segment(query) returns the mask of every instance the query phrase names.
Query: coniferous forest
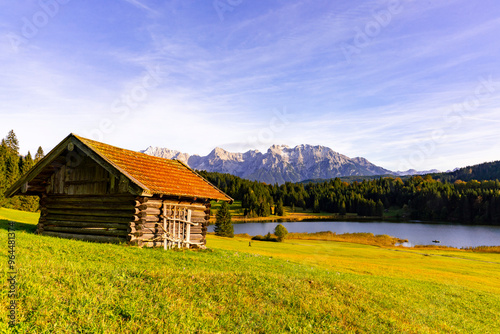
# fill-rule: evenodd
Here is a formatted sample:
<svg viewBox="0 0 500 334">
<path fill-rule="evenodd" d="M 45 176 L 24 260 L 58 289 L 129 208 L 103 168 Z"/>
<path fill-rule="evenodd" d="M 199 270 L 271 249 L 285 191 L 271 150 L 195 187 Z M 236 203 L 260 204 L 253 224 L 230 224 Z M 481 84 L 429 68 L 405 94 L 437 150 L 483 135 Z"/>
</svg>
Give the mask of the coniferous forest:
<svg viewBox="0 0 500 334">
<path fill-rule="evenodd" d="M 447 221 L 468 224 L 487 224 L 500 225 L 500 181 L 481 181 L 471 180 L 467 182 L 458 180 L 452 183 L 435 179 L 431 175 L 410 177 L 404 180 L 400 178 L 386 177 L 374 180 L 348 183 L 338 178 L 320 183 L 268 185 L 254 181 L 245 180 L 228 174 L 202 172 L 199 173 L 236 200 L 240 200 L 249 217 L 269 215 L 270 207 L 281 201 L 287 206 L 320 212 L 337 213 L 341 215 L 347 213 L 355 213 L 361 216 L 370 216 L 381 217 L 386 209 L 397 207 L 402 210 L 401 218 L 419 220 Z"/>
<path fill-rule="evenodd" d="M 467 224 L 487 224 L 500 225 L 500 183 L 497 178 L 490 180 L 491 176 L 500 175 L 500 161 L 460 169 L 454 172 L 401 178 L 397 177 L 381 177 L 377 179 L 347 182 L 338 178 L 329 180 L 306 183 L 290 183 L 269 185 L 256 181 L 251 181 L 228 174 L 202 171 L 197 172 L 234 199 L 240 201 L 247 217 L 268 217 L 275 208 L 274 214 L 282 214 L 284 205 L 290 208 L 300 208 L 318 213 L 324 212 L 342 215 L 350 213 L 361 216 L 382 217 L 387 209 L 397 209 L 401 213 L 400 218 L 406 219 L 455 222 Z M 39 147 L 34 157 L 28 152 L 24 156 L 19 153 L 19 141 L 12 129 L 1 142 L 0 149 L 0 206 L 27 211 L 37 211 L 39 198 L 26 196 L 5 199 L 4 193 L 16 180 L 44 156 L 43 149 Z"/>
<path fill-rule="evenodd" d="M 20 155 L 19 150 L 19 141 L 14 131 L 12 129 L 3 140 L 2 138 L 0 149 L 0 207 L 11 208 L 26 211 L 34 211 L 38 210 L 38 198 L 30 196 L 18 196 L 8 199 L 4 197 L 5 191 L 22 175 L 31 169 L 44 155 L 42 148 L 40 146 L 33 158 L 29 150 L 25 156 Z"/>
</svg>

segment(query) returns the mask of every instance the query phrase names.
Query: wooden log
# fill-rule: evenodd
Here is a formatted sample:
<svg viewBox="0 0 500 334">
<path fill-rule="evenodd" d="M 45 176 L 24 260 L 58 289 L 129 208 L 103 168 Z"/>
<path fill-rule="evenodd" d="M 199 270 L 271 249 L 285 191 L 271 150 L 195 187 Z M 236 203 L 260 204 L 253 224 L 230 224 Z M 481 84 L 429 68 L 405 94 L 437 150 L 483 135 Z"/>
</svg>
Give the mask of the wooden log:
<svg viewBox="0 0 500 334">
<path fill-rule="evenodd" d="M 191 226 L 191 233 L 192 235 L 197 234 L 202 234 L 202 232 L 203 232 L 201 227 L 193 226 Z"/>
<path fill-rule="evenodd" d="M 161 210 L 161 205 L 153 204 L 151 205 L 148 203 L 144 204 L 140 204 L 140 205 L 136 207 L 141 210 L 156 209 Z"/>
<path fill-rule="evenodd" d="M 137 199 L 137 200 L 143 204 L 150 204 L 159 205 L 161 208 L 162 202 L 162 200 L 161 199 L 145 197 L 141 197 Z"/>
<path fill-rule="evenodd" d="M 84 203 L 52 203 L 45 205 L 49 210 L 58 209 L 81 210 L 120 210 L 134 212 L 139 212 L 138 208 L 131 205 L 119 205 L 116 203 L 104 203 L 100 204 Z"/>
<path fill-rule="evenodd" d="M 129 226 L 127 229 L 127 231 L 131 234 L 133 234 L 137 232 L 151 234 L 163 234 L 164 232 L 162 228 L 160 227 L 153 227 L 135 226 Z"/>
<path fill-rule="evenodd" d="M 44 226 L 44 232 L 48 231 L 53 232 L 73 233 L 85 235 L 89 234 L 93 235 L 114 236 L 121 236 L 126 237 L 129 233 L 125 230 L 108 229 L 98 228 L 75 228 L 71 227 L 49 226 Z"/>
<path fill-rule="evenodd" d="M 160 221 L 160 217 L 155 215 L 149 215 L 145 216 L 138 216 L 138 219 L 149 222 L 156 222 Z"/>
<path fill-rule="evenodd" d="M 47 213 L 51 215 L 62 215 L 83 216 L 118 217 L 129 217 L 135 215 L 140 215 L 140 210 L 132 209 L 134 210 L 120 211 L 113 211 L 109 210 L 105 211 L 94 212 L 91 210 L 81 210 L 59 209 L 55 209 L 47 208 Z"/>
<path fill-rule="evenodd" d="M 160 211 L 160 210 L 153 209 L 157 211 L 153 211 L 155 212 L 149 210 L 147 211 L 141 211 L 137 213 L 138 216 L 142 218 L 151 217 L 156 217 L 156 219 L 159 219 Z"/>
<path fill-rule="evenodd" d="M 53 232 L 43 231 L 42 235 L 62 238 L 79 240 L 88 241 L 108 243 L 119 243 L 126 242 L 126 237 L 118 237 L 95 235 L 75 234 L 69 233 Z"/>
<path fill-rule="evenodd" d="M 151 233 L 143 233 L 141 234 L 140 235 L 140 239 L 144 241 L 144 240 L 148 240 L 158 238 L 162 236 L 162 233 L 155 234 Z M 137 233 L 132 233 L 130 234 L 137 235 L 139 234 L 136 234 L 141 232 L 136 232 Z"/>
<path fill-rule="evenodd" d="M 91 228 L 99 228 L 112 229 L 127 230 L 129 225 L 128 223 L 118 224 L 113 223 L 91 222 L 68 221 L 52 221 L 48 220 L 44 222 L 44 226 L 53 226 L 68 227 Z"/>
<path fill-rule="evenodd" d="M 192 223 L 203 224 L 207 221 L 206 218 L 192 218 L 191 221 Z"/>
<path fill-rule="evenodd" d="M 135 206 L 139 204 L 131 195 L 111 195 L 93 196 L 71 195 L 58 196 L 56 195 L 50 195 L 42 199 L 43 203 L 52 203 L 56 202 L 65 203 L 73 202 L 100 203 L 106 202 L 126 204 L 134 205 Z"/>
<path fill-rule="evenodd" d="M 123 223 L 136 222 L 140 220 L 138 216 L 132 215 L 129 217 L 115 217 L 93 216 L 86 216 L 64 215 L 57 215 L 51 214 L 44 217 L 45 221 L 49 220 L 58 221 L 69 221 L 92 222 L 100 222 L 115 223 L 119 224 Z"/>
<path fill-rule="evenodd" d="M 156 208 L 148 208 L 144 210 L 141 210 L 140 212 L 141 214 L 152 215 L 159 215 L 161 214 L 161 210 Z"/>
<path fill-rule="evenodd" d="M 190 240 L 198 241 L 203 239 L 206 238 L 202 235 L 198 234 L 191 234 L 191 236 Z"/>
</svg>

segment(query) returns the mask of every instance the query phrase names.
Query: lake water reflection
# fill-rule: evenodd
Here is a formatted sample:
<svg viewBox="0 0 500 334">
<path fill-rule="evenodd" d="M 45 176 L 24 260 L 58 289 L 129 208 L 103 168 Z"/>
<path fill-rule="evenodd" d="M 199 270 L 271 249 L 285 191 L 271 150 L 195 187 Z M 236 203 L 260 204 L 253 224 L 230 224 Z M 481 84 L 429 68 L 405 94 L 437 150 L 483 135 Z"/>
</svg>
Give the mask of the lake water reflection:
<svg viewBox="0 0 500 334">
<path fill-rule="evenodd" d="M 465 247 L 488 246 L 500 246 L 500 226 L 479 226 L 444 224 L 416 223 L 365 222 L 318 221 L 314 222 L 287 222 L 281 223 L 286 227 L 289 232 L 309 232 L 332 231 L 338 234 L 364 232 L 376 234 L 385 234 L 404 239 L 410 240 L 405 246 L 424 245 L 434 244 L 432 240 L 439 240 L 441 245 L 460 248 Z M 252 235 L 264 235 L 269 232 L 273 233 L 275 226 L 280 223 L 272 222 L 270 223 L 254 223 L 234 224 L 234 230 L 236 234 L 245 233 Z M 212 233 L 215 225 L 211 225 L 207 230 Z"/>
</svg>

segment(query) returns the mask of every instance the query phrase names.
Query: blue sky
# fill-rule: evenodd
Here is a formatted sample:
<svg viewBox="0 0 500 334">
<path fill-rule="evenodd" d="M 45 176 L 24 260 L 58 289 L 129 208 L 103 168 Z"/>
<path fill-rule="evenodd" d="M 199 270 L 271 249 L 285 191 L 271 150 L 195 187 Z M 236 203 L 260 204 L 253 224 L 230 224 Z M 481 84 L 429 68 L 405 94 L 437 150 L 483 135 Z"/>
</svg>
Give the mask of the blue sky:
<svg viewBox="0 0 500 334">
<path fill-rule="evenodd" d="M 490 0 L 477 2 L 458 0 L 427 1 L 407 0 L 375 1 L 333 1 L 235 0 L 161 1 L 145 0 L 83 1 L 75 0 L 13 1 L 0 0 L 0 137 L 14 129 L 21 143 L 21 153 L 34 152 L 40 144 L 47 152 L 71 132 L 128 149 L 141 150 L 153 145 L 205 156 L 216 146 L 235 152 L 257 149 L 264 151 L 272 144 L 310 144 L 327 146 L 350 157 L 362 156 L 376 164 L 392 170 L 437 168 L 443 170 L 500 159 L 500 3 Z"/>
</svg>

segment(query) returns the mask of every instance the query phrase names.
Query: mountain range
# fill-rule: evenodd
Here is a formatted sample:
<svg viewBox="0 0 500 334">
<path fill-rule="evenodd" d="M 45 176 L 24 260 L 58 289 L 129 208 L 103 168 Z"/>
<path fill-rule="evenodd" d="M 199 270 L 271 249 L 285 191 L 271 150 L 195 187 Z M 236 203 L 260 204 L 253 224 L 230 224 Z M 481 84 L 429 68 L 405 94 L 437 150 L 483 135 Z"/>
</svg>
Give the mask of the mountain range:
<svg viewBox="0 0 500 334">
<path fill-rule="evenodd" d="M 217 147 L 208 156 L 191 155 L 166 148 L 150 147 L 141 152 L 154 156 L 170 159 L 176 159 L 185 163 L 195 170 L 205 170 L 211 172 L 227 173 L 247 179 L 261 181 L 269 184 L 291 182 L 298 182 L 310 179 L 328 179 L 338 177 L 349 176 L 396 175 L 406 175 L 423 174 L 436 171 L 419 172 L 414 170 L 403 172 L 394 172 L 376 165 L 361 157 L 350 158 L 331 149 L 323 146 L 299 145 L 293 148 L 285 145 L 272 145 L 265 154 L 257 150 L 250 150 L 244 153 L 233 153 Z"/>
</svg>

